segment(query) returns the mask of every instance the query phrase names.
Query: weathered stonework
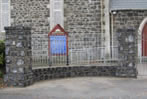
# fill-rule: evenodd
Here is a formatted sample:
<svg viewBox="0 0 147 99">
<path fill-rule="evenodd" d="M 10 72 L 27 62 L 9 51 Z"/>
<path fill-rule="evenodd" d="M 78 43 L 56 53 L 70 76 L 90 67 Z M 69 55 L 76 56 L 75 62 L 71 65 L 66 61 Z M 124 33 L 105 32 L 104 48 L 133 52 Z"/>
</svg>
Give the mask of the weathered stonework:
<svg viewBox="0 0 147 99">
<path fill-rule="evenodd" d="M 69 33 L 69 47 L 74 48 L 88 47 L 92 47 L 101 46 L 100 44 L 101 40 L 100 37 L 101 39 L 101 0 L 90 0 L 92 1 L 86 0 L 64 0 L 65 6 L 64 10 L 65 18 L 66 19 L 64 23 L 65 30 Z M 74 46 L 70 46 L 70 42 L 71 43 L 74 42 L 76 43 L 72 44 Z"/>
<path fill-rule="evenodd" d="M 84 76 L 106 76 L 136 77 L 137 75 L 136 61 L 137 51 L 137 44 L 138 30 L 139 26 L 142 21 L 147 15 L 147 10 L 126 10 L 116 11 L 116 13 L 112 13 L 111 20 L 112 28 L 110 28 L 114 31 L 110 33 L 114 36 L 109 38 L 116 42 L 114 43 L 112 42 L 114 46 L 118 46 L 119 62 L 118 66 L 74 66 L 49 67 L 49 65 L 45 65 L 49 68 L 43 68 L 39 65 L 40 69 L 32 69 L 32 57 L 38 57 L 43 56 L 48 57 L 48 34 L 50 31 L 50 0 L 11 0 L 11 23 L 12 27 L 6 28 L 6 65 L 7 73 L 5 77 L 5 80 L 9 86 L 27 86 L 37 81 L 58 78 Z M 67 33 L 68 31 L 69 57 L 71 49 L 76 52 L 72 53 L 73 59 L 69 59 L 69 62 L 78 60 L 79 57 L 76 57 L 76 54 L 81 54 L 83 60 L 89 57 L 89 61 L 91 59 L 97 60 L 97 56 L 99 55 L 101 59 L 108 59 L 104 56 L 101 58 L 102 51 L 104 49 L 97 50 L 97 47 L 105 47 L 107 46 L 105 42 L 109 36 L 106 36 L 105 24 L 107 23 L 105 19 L 108 14 L 104 13 L 106 9 L 104 5 L 104 0 L 64 0 L 64 28 Z M 81 50 L 82 48 L 86 48 L 86 50 Z"/>
<path fill-rule="evenodd" d="M 118 69 L 117 75 L 122 76 L 137 76 L 136 58 L 138 53 L 138 48 L 137 50 L 138 42 L 138 37 L 140 37 L 139 32 L 139 27 L 142 21 L 146 18 L 147 14 L 147 10 L 120 10 L 114 12 L 116 12 L 115 14 L 112 12 L 113 27 L 113 45 L 117 46 L 117 45 L 119 46 L 119 50 L 118 53 L 121 57 L 119 58 L 123 60 L 120 64 L 119 71 Z M 133 37 L 133 42 L 126 42 L 127 40 L 132 39 Z M 132 37 L 130 36 L 131 34 L 132 36 Z"/>
<path fill-rule="evenodd" d="M 74 77 L 81 77 L 92 76 L 90 77 L 99 76 L 107 76 L 111 77 L 112 76 L 114 77 L 115 75 L 117 66 L 76 66 L 78 67 L 74 66 L 72 67 L 55 67 L 47 68 L 35 69 L 33 70 L 34 76 L 34 81 L 37 81 L 35 82 L 39 81 L 51 79 L 61 78 Z"/>
<path fill-rule="evenodd" d="M 114 76 L 132 77 L 136 77 L 137 75 L 135 60 L 136 52 L 137 50 L 135 45 L 136 37 L 134 30 L 126 28 L 120 29 L 118 32 L 119 49 L 120 57 L 121 60 L 119 66 L 74 66 L 50 67 L 46 68 L 34 69 L 32 71 L 32 65 L 31 44 L 31 29 L 26 27 L 22 27 L 18 26 L 19 27 L 9 27 L 5 28 L 6 30 L 6 44 L 5 42 L 6 50 L 6 67 L 7 73 L 5 76 L 5 81 L 7 82 L 8 86 L 17 86 L 22 87 L 30 85 L 34 83 L 35 82 L 43 80 L 59 78 L 70 77 L 77 77 L 82 76 L 80 77 L 89 76 L 111 76 L 116 77 Z"/>
<path fill-rule="evenodd" d="M 115 14 L 114 15 L 112 11 L 113 17 L 113 24 L 112 22 L 113 26 L 113 38 L 117 38 L 117 30 L 125 27 L 132 27 L 135 31 L 135 35 L 136 33 L 138 37 L 138 33 L 139 27 L 141 23 L 147 16 L 147 10 L 123 10 L 119 11 L 114 11 L 117 13 Z M 113 45 L 118 45 L 117 39 L 114 39 L 114 41 L 115 41 Z"/>
<path fill-rule="evenodd" d="M 69 48 L 94 47 L 99 46 L 101 46 L 101 0 L 90 0 L 92 1 L 86 0 L 83 1 L 79 0 L 64 0 L 64 25 L 65 31 L 67 31 L 69 35 Z M 50 31 L 50 9 L 49 4 L 50 6 L 50 0 L 44 0 L 40 1 L 34 0 L 29 1 L 27 0 L 11 0 L 11 23 L 12 21 L 11 25 L 14 26 L 20 25 L 23 26 L 28 26 L 32 28 L 32 55 L 35 57 L 44 56 L 48 56 L 48 36 L 47 36 Z"/>
<path fill-rule="evenodd" d="M 50 11 L 48 5 L 49 7 L 49 0 L 11 0 L 11 26 L 19 26 L 17 25 L 30 27 L 32 28 L 31 33 L 32 31 L 32 55 L 37 57 L 42 56 L 47 56 L 48 54 L 48 35 L 50 27 L 49 20 L 50 15 Z"/>
<path fill-rule="evenodd" d="M 137 69 L 136 65 L 137 61 L 136 62 L 137 58 L 136 60 L 137 56 L 137 41 L 136 43 L 137 39 L 137 34 L 136 34 L 134 29 L 133 28 L 125 27 L 121 29 L 118 29 L 117 34 L 119 49 L 118 47 L 119 59 L 120 59 L 119 63 L 119 67 L 117 69 L 116 76 L 129 77 L 137 77 Z"/>
<path fill-rule="evenodd" d="M 21 27 L 17 26 L 19 27 L 7 27 L 5 28 L 6 32 L 6 41 L 5 45 L 6 49 L 5 51 L 6 57 L 6 70 L 5 81 L 7 82 L 8 86 L 25 86 L 29 85 L 33 83 L 32 63 L 32 59 L 31 42 L 31 29 L 27 27 Z"/>
</svg>

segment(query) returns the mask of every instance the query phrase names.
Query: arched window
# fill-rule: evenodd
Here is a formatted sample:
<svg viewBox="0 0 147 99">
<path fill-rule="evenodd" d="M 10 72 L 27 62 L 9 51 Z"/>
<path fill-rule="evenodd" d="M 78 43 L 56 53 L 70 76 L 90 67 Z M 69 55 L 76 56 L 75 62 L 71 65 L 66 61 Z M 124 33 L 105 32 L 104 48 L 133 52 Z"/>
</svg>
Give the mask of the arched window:
<svg viewBox="0 0 147 99">
<path fill-rule="evenodd" d="M 4 27 L 6 26 L 10 26 L 10 0 L 0 0 L 0 32 L 4 32 Z"/>
<path fill-rule="evenodd" d="M 52 31 L 53 27 L 57 25 L 58 24 L 60 24 L 63 28 L 64 26 L 64 9 L 63 11 L 64 7 L 64 0 L 51 0 L 50 3 L 50 27 Z"/>
</svg>

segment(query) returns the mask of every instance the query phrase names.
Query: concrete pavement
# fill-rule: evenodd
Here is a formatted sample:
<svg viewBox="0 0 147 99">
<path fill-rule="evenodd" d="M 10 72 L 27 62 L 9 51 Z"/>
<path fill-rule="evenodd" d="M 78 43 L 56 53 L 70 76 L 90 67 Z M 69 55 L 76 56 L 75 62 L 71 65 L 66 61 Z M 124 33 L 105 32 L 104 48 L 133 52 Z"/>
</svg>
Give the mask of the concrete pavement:
<svg viewBox="0 0 147 99">
<path fill-rule="evenodd" d="M 63 79 L 53 80 L 36 83 L 34 85 L 24 88 L 10 88 L 0 89 L 0 99 L 147 99 L 147 79 L 145 78 L 140 78 L 136 79 L 130 78 L 112 78 L 94 77 L 90 77 L 92 78 L 87 77 L 85 78 L 75 78 Z"/>
</svg>

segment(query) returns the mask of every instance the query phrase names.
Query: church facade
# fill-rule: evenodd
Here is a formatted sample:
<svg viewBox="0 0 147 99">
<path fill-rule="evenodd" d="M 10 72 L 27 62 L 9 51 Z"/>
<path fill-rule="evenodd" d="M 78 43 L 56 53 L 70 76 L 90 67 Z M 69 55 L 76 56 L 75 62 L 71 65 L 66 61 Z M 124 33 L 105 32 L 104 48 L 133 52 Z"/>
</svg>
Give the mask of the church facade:
<svg viewBox="0 0 147 99">
<path fill-rule="evenodd" d="M 69 40 L 70 42 L 75 41 L 75 45 L 84 46 L 104 46 L 109 47 L 111 46 L 110 41 L 116 41 L 111 38 L 115 38 L 115 34 L 116 30 L 120 27 L 123 27 L 123 25 L 129 25 L 139 29 L 139 26 L 141 23 L 146 17 L 146 6 L 143 5 L 147 4 L 145 0 L 141 0 L 140 2 L 136 2 L 136 0 L 127 1 L 124 4 L 120 1 L 110 0 L 89 0 L 83 1 L 79 0 L 75 1 L 57 0 L 45 0 L 41 1 L 33 0 L 29 1 L 25 0 L 21 1 L 11 0 L 10 2 L 11 16 L 10 21 L 11 19 L 11 26 L 21 25 L 26 26 L 30 26 L 32 29 L 32 37 L 33 55 L 36 56 L 40 55 L 41 56 L 46 56 L 48 53 L 48 38 L 48 34 L 53 28 L 56 24 L 60 24 L 69 34 Z M 111 53 L 110 48 L 109 48 L 105 51 L 109 54 Z M 88 41 L 87 44 L 83 42 Z M 139 7 L 135 7 L 136 4 Z M 139 21 L 135 23 L 134 24 L 135 21 Z M 128 5 L 130 4 L 131 6 Z M 136 25 L 138 26 L 133 26 Z"/>
<path fill-rule="evenodd" d="M 29 1 L 25 0 L 15 1 L 17 0 L 12 0 L 11 3 L 12 8 L 11 11 L 11 21 L 12 19 L 11 25 L 14 26 L 19 25 L 28 26 L 32 28 L 32 52 L 33 56 L 48 56 L 48 33 L 58 24 L 59 24 L 68 32 L 69 36 L 69 43 L 71 42 L 75 42 L 75 46 L 72 47 L 76 47 L 90 46 L 92 47 L 97 46 L 96 43 L 100 46 L 101 46 L 100 38 L 102 31 L 101 27 L 102 21 L 101 16 L 102 18 L 102 9 L 101 5 L 102 1 L 98 0 L 88 0 L 84 1 L 78 0 L 74 1 L 64 0 L 42 0 L 44 1 L 37 0 L 33 0 Z M 85 44 L 84 41 L 88 41 Z"/>
<path fill-rule="evenodd" d="M 147 30 L 146 32 L 147 24 L 147 1 L 145 0 L 105 0 L 12 0 L 8 0 L 10 4 L 9 8 L 10 12 L 10 17 L 9 17 L 11 28 L 6 28 L 6 40 L 9 40 L 11 38 L 9 30 L 14 30 L 19 33 L 16 29 L 20 30 L 22 33 L 26 34 L 27 29 L 30 30 L 31 38 L 31 49 L 32 53 L 28 57 L 32 56 L 33 60 L 32 62 L 34 67 L 33 72 L 31 77 L 37 81 L 38 80 L 50 78 L 57 78 L 61 76 L 65 76 L 69 77 L 76 76 L 86 76 L 99 75 L 110 76 L 137 77 L 137 75 L 147 75 L 146 65 L 147 61 Z M 44 70 L 43 66 L 47 67 L 51 65 L 51 68 Z M 28 27 L 31 29 L 25 28 L 13 28 L 16 27 L 23 27 Z M 22 61 L 17 63 L 24 64 L 26 63 Z M 14 77 L 13 73 L 7 76 L 11 76 Z M 57 65 L 63 65 L 68 65 L 64 67 Z M 18 69 L 16 65 L 16 69 L 23 71 L 23 69 Z M 39 58 L 41 62 L 39 64 L 38 60 Z M 35 69 L 37 67 L 42 68 L 40 69 Z M 4 3 L 4 0 L 0 1 Z M 25 29 L 24 33 L 22 29 Z M 48 72 L 50 74 L 44 74 Z M 14 70 L 16 74 L 17 71 Z M 59 62 L 60 64 L 56 64 Z"/>
<path fill-rule="evenodd" d="M 141 23 L 146 17 L 146 5 L 145 7 L 146 1 L 142 0 L 139 2 L 133 0 L 129 1 L 125 1 L 124 5 L 123 2 L 119 1 L 111 0 L 89 0 L 83 1 L 79 0 L 75 1 L 57 0 L 45 0 L 41 1 L 33 0 L 29 1 L 25 0 L 21 1 L 11 0 L 12 1 L 7 0 L 8 2 L 2 0 L 1 3 L 1 9 L 2 16 L 1 20 L 8 20 L 8 22 L 5 22 L 1 23 L 1 31 L 3 31 L 2 27 L 7 26 L 19 26 L 17 25 L 24 26 L 28 26 L 32 28 L 32 46 L 33 56 L 47 56 L 48 54 L 48 33 L 52 30 L 55 25 L 60 24 L 69 34 L 69 42 L 74 42 L 75 43 L 73 47 L 77 47 L 84 46 L 93 47 L 97 46 L 104 47 L 108 47 L 105 51 L 109 56 L 111 52 L 111 50 L 110 46 L 116 45 L 114 42 L 114 44 L 111 42 L 115 41 L 115 33 L 118 28 L 123 26 L 123 23 L 121 22 L 122 24 L 118 26 L 116 22 L 116 20 L 121 21 L 121 20 L 121 16 L 127 15 L 125 17 L 122 21 L 126 21 L 129 20 L 129 17 L 136 17 L 136 19 L 130 21 L 132 21 L 131 27 L 133 24 L 134 20 L 138 21 L 138 25 L 134 28 L 138 28 Z M 120 11 L 125 15 L 117 15 Z M 3 14 L 6 7 L 8 11 L 7 11 Z M 124 22 L 124 26 L 125 25 L 130 23 Z M 2 18 L 7 16 L 9 18 L 3 19 L 5 18 Z M 119 18 L 114 19 L 116 15 L 116 17 L 118 16 Z M 138 19 L 139 16 L 139 21 Z"/>
</svg>

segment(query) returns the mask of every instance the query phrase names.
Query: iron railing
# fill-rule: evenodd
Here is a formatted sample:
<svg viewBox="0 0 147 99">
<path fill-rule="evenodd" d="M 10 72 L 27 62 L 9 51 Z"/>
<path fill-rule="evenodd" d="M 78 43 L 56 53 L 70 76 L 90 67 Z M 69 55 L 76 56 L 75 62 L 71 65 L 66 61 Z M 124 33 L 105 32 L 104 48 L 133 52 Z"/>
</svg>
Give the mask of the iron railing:
<svg viewBox="0 0 147 99">
<path fill-rule="evenodd" d="M 116 55 L 112 57 L 108 56 L 105 51 L 106 47 L 95 47 L 91 48 L 87 48 L 77 49 L 72 49 L 69 51 L 70 55 L 69 53 L 70 57 L 69 55 L 70 63 L 72 65 L 82 65 L 80 64 L 88 65 L 104 63 L 109 63 L 116 62 L 118 59 L 118 55 Z M 118 47 L 115 47 L 115 51 L 116 49 Z"/>
<path fill-rule="evenodd" d="M 71 65 L 76 66 L 76 65 L 80 66 L 85 65 L 112 65 L 117 64 L 119 60 L 118 53 L 118 46 L 111 46 L 109 47 L 110 49 L 111 51 L 108 56 L 108 52 L 107 54 L 106 50 L 108 47 L 90 45 L 86 45 L 92 42 L 94 41 L 82 41 L 76 42 L 78 41 L 68 43 L 68 57 L 66 51 L 67 50 L 65 46 L 65 45 L 67 44 L 62 43 L 63 41 L 59 39 L 57 41 L 55 40 L 53 44 L 53 45 L 64 46 L 64 47 L 60 48 L 62 49 L 56 50 L 56 48 L 58 46 L 54 46 L 55 48 L 55 49 L 50 50 L 55 52 L 53 54 L 49 54 L 49 56 L 32 57 L 32 61 L 33 67 L 50 66 L 60 66 Z M 147 64 L 147 57 L 145 53 L 146 53 L 146 48 L 143 48 L 142 51 L 143 54 L 144 55 L 136 57 L 138 58 L 138 64 Z M 143 44 L 146 43 L 147 39 L 146 41 L 143 37 L 141 44 Z M 96 42 L 93 44 L 98 45 L 95 43 L 99 43 L 98 42 L 96 38 L 95 40 Z M 145 42 L 143 43 L 142 42 L 143 40 Z M 82 46 L 85 44 L 85 45 L 87 46 Z M 101 44 L 97 44 L 99 45 L 101 45 Z M 136 46 L 138 46 L 137 44 Z M 61 43 L 58 43 L 59 42 Z"/>
<path fill-rule="evenodd" d="M 118 57 L 118 48 L 117 46 L 113 47 L 112 46 L 109 48 L 113 48 L 113 52 L 108 56 L 105 50 L 108 47 L 94 47 L 90 48 L 86 47 L 80 48 L 79 49 L 69 48 L 68 55 L 68 57 L 65 55 L 60 54 L 47 56 L 36 57 L 32 57 L 32 61 L 33 67 L 48 66 L 63 66 L 68 65 L 75 66 L 79 65 L 77 66 L 86 65 L 112 65 L 117 64 L 119 58 Z"/>
<path fill-rule="evenodd" d="M 49 60 L 48 56 L 41 56 L 39 57 L 32 57 L 32 63 L 33 67 L 34 67 L 46 66 L 44 67 L 49 66 Z"/>
<path fill-rule="evenodd" d="M 141 56 L 139 57 L 138 58 L 138 64 L 147 64 L 147 56 Z"/>
</svg>

